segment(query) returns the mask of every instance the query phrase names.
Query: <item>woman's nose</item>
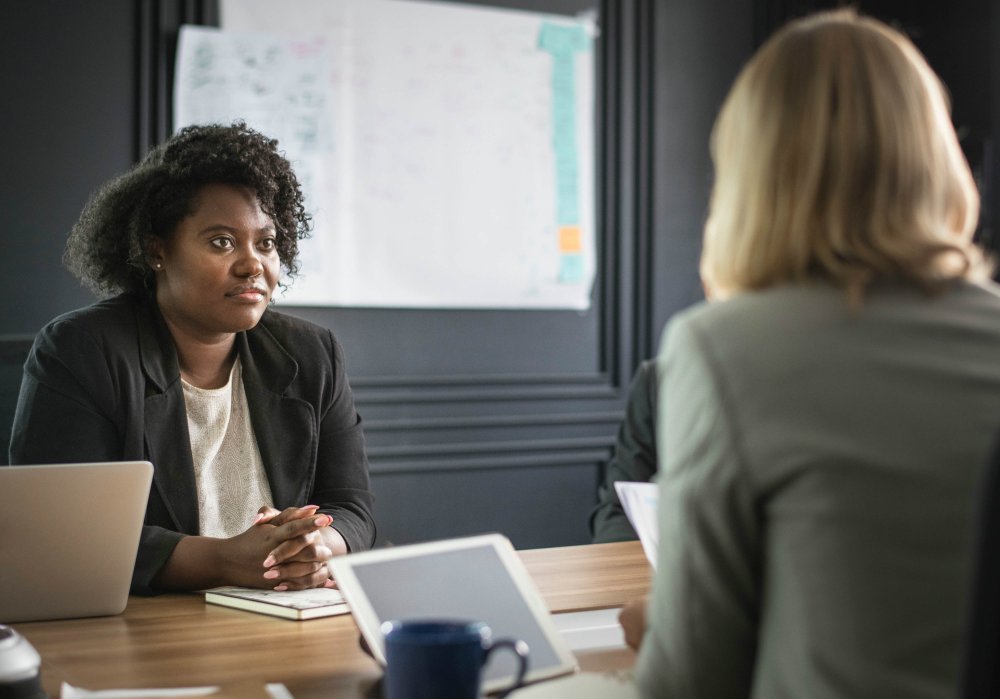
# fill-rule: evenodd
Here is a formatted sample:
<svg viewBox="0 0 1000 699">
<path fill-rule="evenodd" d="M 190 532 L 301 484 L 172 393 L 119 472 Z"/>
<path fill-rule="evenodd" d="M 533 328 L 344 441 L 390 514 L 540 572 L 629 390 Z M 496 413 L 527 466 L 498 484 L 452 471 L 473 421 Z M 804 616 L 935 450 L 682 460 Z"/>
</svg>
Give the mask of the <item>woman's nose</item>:
<svg viewBox="0 0 1000 699">
<path fill-rule="evenodd" d="M 235 272 L 238 276 L 251 278 L 260 276 L 264 270 L 264 266 L 259 254 L 253 247 L 244 250 L 236 264 Z"/>
</svg>

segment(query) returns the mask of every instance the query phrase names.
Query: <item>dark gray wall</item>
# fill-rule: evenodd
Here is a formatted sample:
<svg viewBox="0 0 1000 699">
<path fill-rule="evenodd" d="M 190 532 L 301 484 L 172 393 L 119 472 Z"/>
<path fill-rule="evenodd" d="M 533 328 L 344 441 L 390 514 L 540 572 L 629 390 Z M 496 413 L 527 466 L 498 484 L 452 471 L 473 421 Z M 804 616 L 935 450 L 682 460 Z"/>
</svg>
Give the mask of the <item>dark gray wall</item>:
<svg viewBox="0 0 1000 699">
<path fill-rule="evenodd" d="M 92 299 L 62 267 L 60 260 L 65 236 L 91 191 L 106 179 L 130 166 L 134 156 L 135 13 L 133 0 L 115 0 L 67 3 L 56 0 L 15 0 L 2 5 L 2 39 L 0 43 L 0 94 L 4 95 L 0 115 L 0 151 L 3 155 L 3 181 L 0 193 L 4 254 L 0 255 L 0 276 L 4 285 L 4 303 L 0 304 L 0 333 L 35 333 L 51 316 L 86 304 Z"/>
<path fill-rule="evenodd" d="M 0 203 L 3 251 L 0 255 L 0 276 L 3 301 L 0 305 L 0 463 L 6 463 L 10 425 L 28 339 L 51 317 L 93 301 L 90 295 L 60 266 L 64 238 L 91 191 L 106 179 L 130 166 L 134 156 L 136 17 L 132 0 L 108 0 L 104 2 L 63 3 L 56 0 L 13 0 L 0 8 L 0 94 L 4 95 L 0 116 L 0 151 L 3 161 Z"/>
<path fill-rule="evenodd" d="M 753 52 L 753 2 L 663 2 L 656 6 L 665 10 L 656 14 L 657 49 L 653 93 L 655 115 L 652 208 L 654 237 L 649 275 L 652 300 L 650 318 L 647 324 L 651 331 L 644 348 L 646 354 L 653 355 L 659 344 L 659 332 L 673 313 L 704 297 L 697 268 L 701 250 L 700 236 L 706 215 L 712 176 L 709 148 L 709 136 L 717 113 L 739 69 Z"/>
</svg>

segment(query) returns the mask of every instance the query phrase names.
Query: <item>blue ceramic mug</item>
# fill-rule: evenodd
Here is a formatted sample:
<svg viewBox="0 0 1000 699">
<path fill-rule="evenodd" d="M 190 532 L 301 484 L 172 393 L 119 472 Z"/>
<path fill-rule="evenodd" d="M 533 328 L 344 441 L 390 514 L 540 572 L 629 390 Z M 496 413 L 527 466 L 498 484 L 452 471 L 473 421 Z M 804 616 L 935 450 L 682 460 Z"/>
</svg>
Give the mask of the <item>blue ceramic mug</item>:
<svg viewBox="0 0 1000 699">
<path fill-rule="evenodd" d="M 494 650 L 505 648 L 517 655 L 518 665 L 517 676 L 513 684 L 498 694 L 498 698 L 521 686 L 528 668 L 528 646 L 523 641 L 507 639 L 492 641 L 490 628 L 481 622 L 438 620 L 386 621 L 381 629 L 384 636 L 387 665 L 383 685 L 386 699 L 477 699 L 480 695 L 482 669 Z"/>
</svg>

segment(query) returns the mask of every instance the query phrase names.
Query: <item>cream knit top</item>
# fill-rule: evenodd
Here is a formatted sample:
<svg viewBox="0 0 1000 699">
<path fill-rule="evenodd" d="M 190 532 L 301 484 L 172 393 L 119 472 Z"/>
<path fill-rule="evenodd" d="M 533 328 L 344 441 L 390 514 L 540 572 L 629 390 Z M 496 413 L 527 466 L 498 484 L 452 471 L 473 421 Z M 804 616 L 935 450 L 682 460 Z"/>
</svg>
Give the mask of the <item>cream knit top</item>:
<svg viewBox="0 0 1000 699">
<path fill-rule="evenodd" d="M 250 527 L 257 511 L 262 505 L 273 506 L 272 496 L 250 419 L 242 378 L 241 364 L 237 356 L 226 385 L 216 389 L 200 389 L 182 380 L 198 500 L 200 535 L 226 538 L 239 534 Z"/>
</svg>

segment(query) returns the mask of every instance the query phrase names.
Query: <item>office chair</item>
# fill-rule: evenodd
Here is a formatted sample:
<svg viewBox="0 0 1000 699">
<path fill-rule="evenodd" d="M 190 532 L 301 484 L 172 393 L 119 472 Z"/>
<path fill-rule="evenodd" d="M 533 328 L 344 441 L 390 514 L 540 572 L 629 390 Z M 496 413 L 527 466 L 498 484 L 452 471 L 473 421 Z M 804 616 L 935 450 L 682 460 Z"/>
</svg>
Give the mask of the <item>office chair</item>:
<svg viewBox="0 0 1000 699">
<path fill-rule="evenodd" d="M 990 699 L 1000 696 L 1000 433 L 999 431 L 984 474 L 976 522 L 972 580 L 959 699 Z"/>
<path fill-rule="evenodd" d="M 0 465 L 6 465 L 8 461 L 8 450 L 11 434 L 11 430 L 21 382 L 24 363 L 32 346 L 33 337 L 25 335 L 0 335 Z"/>
</svg>

